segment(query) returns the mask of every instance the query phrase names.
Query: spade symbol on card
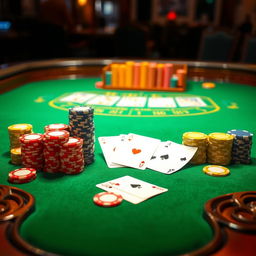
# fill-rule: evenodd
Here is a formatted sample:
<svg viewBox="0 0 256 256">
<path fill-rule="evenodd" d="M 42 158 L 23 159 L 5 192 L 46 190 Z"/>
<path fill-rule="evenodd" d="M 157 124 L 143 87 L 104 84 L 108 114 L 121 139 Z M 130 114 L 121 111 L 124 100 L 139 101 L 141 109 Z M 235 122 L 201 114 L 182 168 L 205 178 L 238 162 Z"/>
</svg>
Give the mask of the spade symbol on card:
<svg viewBox="0 0 256 256">
<path fill-rule="evenodd" d="M 169 158 L 169 155 L 164 155 L 160 156 L 161 160 L 165 160 Z"/>
<path fill-rule="evenodd" d="M 131 184 L 129 185 L 133 188 L 139 188 L 139 189 L 143 187 L 139 184 Z"/>
<path fill-rule="evenodd" d="M 139 149 L 133 148 L 132 151 L 133 154 L 138 154 L 142 151 Z"/>
<path fill-rule="evenodd" d="M 182 157 L 184 158 L 180 158 L 181 161 L 186 161 L 186 157 Z"/>
</svg>

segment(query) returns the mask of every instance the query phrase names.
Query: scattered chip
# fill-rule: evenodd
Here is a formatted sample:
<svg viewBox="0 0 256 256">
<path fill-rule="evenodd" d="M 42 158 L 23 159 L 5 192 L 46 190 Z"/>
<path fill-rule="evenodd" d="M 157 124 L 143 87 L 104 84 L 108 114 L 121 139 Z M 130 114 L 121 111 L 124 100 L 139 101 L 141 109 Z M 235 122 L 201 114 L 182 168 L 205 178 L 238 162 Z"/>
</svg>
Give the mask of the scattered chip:
<svg viewBox="0 0 256 256">
<path fill-rule="evenodd" d="M 105 207 L 111 207 L 119 205 L 123 200 L 122 196 L 118 194 L 111 192 L 103 192 L 96 194 L 93 198 L 94 203 L 100 206 Z"/>
<path fill-rule="evenodd" d="M 35 179 L 36 177 L 36 170 L 32 168 L 18 168 L 20 169 L 16 169 L 10 172 L 9 173 L 9 182 L 14 183 L 26 183 L 31 181 Z"/>
<path fill-rule="evenodd" d="M 215 88 L 216 84 L 215 86 L 215 83 L 210 82 L 206 82 L 202 84 L 202 87 L 206 89 L 210 89 Z"/>
<path fill-rule="evenodd" d="M 203 168 L 203 172 L 206 174 L 210 175 L 211 176 L 226 176 L 230 174 L 230 170 L 227 168 L 222 166 L 216 165 L 208 165 Z"/>
</svg>

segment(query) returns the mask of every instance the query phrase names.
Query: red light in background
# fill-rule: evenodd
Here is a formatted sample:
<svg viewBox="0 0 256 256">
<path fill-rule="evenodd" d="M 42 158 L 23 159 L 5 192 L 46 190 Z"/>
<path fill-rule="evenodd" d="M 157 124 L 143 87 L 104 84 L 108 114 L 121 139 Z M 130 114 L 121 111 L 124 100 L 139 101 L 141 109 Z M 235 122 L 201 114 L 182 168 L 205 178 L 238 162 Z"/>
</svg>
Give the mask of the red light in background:
<svg viewBox="0 0 256 256">
<path fill-rule="evenodd" d="M 177 16 L 176 12 L 172 11 L 169 11 L 167 15 L 167 19 L 170 20 L 174 20 L 178 17 Z"/>
</svg>

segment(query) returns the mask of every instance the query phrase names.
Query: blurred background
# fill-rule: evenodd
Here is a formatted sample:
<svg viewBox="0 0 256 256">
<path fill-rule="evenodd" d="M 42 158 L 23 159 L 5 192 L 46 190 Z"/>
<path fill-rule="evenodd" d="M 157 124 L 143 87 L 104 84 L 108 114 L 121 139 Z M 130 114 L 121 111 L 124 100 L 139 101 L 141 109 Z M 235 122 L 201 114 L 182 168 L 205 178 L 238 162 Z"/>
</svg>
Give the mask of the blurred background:
<svg viewBox="0 0 256 256">
<path fill-rule="evenodd" d="M 85 58 L 136 58 L 186 60 L 197 60 L 231 62 L 256 63 L 256 0 L 111 0 L 0 0 L 0 64 L 43 59 L 80 57 Z"/>
</svg>

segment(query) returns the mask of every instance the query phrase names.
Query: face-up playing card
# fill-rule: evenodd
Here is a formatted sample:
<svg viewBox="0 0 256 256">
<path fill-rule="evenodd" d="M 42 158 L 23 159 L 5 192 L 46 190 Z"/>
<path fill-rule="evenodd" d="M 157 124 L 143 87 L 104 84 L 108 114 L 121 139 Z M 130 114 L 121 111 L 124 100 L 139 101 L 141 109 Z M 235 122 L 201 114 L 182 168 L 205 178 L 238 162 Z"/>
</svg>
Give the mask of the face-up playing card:
<svg viewBox="0 0 256 256">
<path fill-rule="evenodd" d="M 123 97 L 122 97 L 120 101 L 116 104 L 116 106 L 121 107 L 144 107 L 146 103 L 147 99 L 146 97 L 139 97 L 125 96 Z"/>
<path fill-rule="evenodd" d="M 147 168 L 160 172 L 167 174 L 169 174 L 173 173 L 177 171 L 187 164 L 194 155 L 196 153 L 197 147 L 191 147 L 175 143 L 170 141 L 165 141 L 167 142 L 161 142 L 154 154 L 148 163 Z"/>
<path fill-rule="evenodd" d="M 121 135 L 119 136 L 114 136 L 100 137 L 98 138 L 104 157 L 106 162 L 109 168 L 114 168 L 125 167 L 122 165 L 120 165 L 112 162 L 112 156 L 116 148 L 116 145 L 120 143 L 119 142 L 124 140 L 127 135 Z"/>
<path fill-rule="evenodd" d="M 132 203 L 137 204 L 148 199 L 164 192 L 168 191 L 168 189 L 151 184 L 132 177 L 130 176 L 126 176 L 106 182 L 96 185 L 97 187 L 107 191 L 114 192 L 119 194 L 126 200 Z"/>
<path fill-rule="evenodd" d="M 176 97 L 175 99 L 179 106 L 182 107 L 195 107 L 206 106 L 205 102 L 199 97 Z"/>
<path fill-rule="evenodd" d="M 88 101 L 87 104 L 98 105 L 112 106 L 113 105 L 118 101 L 120 97 L 118 96 L 101 95 L 98 96 Z"/>
<path fill-rule="evenodd" d="M 144 136 L 133 134 L 128 134 L 124 141 L 123 141 L 117 145 L 114 153 L 112 156 L 112 161 L 115 163 L 126 166 L 144 170 L 146 167 L 148 162 L 152 156 L 160 142 L 160 140 Z"/>
<path fill-rule="evenodd" d="M 70 102 L 83 103 L 90 99 L 91 98 L 96 96 L 96 94 L 90 93 L 77 92 L 73 93 L 61 99 L 60 101 L 65 102 Z"/>
<path fill-rule="evenodd" d="M 148 99 L 148 107 L 155 108 L 175 108 L 176 106 L 174 99 L 171 97 L 152 97 Z"/>
</svg>

